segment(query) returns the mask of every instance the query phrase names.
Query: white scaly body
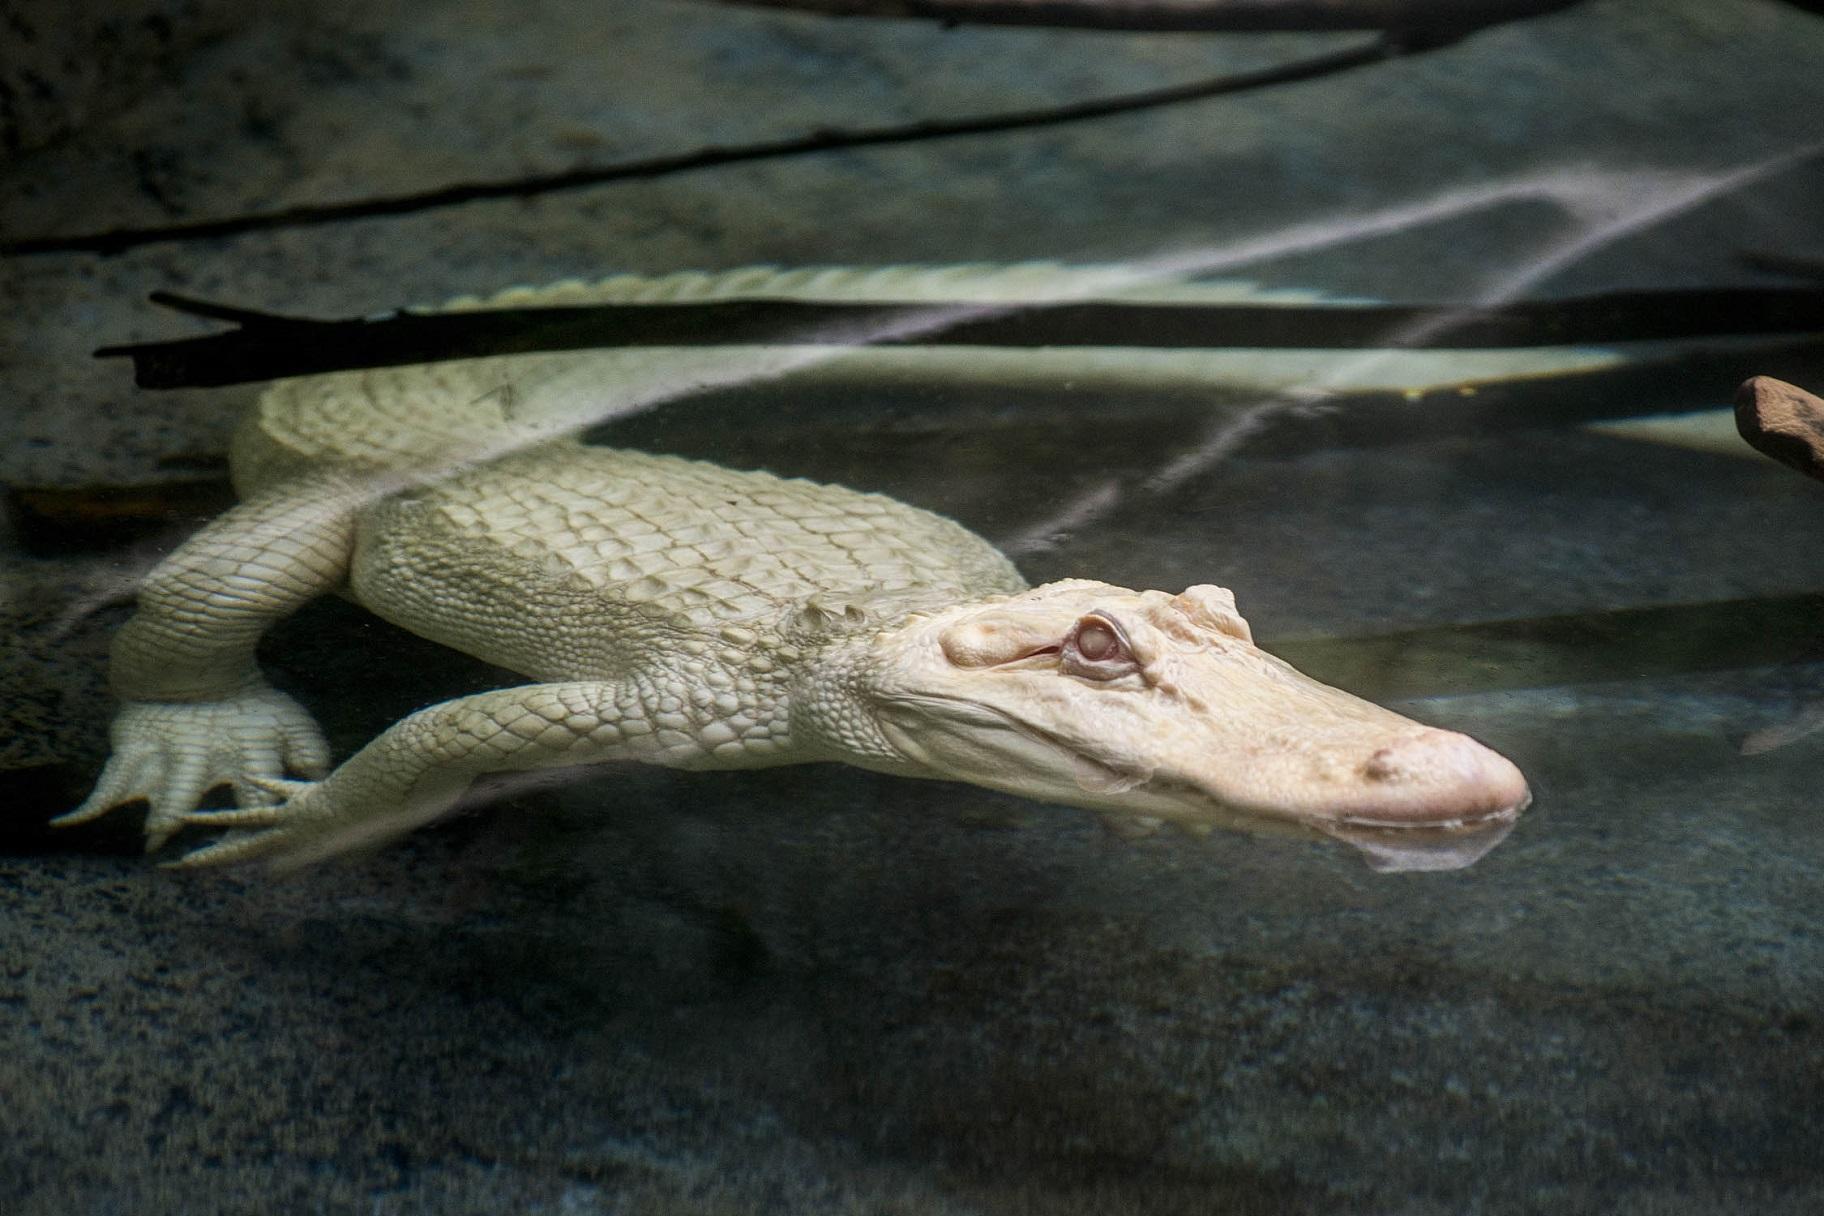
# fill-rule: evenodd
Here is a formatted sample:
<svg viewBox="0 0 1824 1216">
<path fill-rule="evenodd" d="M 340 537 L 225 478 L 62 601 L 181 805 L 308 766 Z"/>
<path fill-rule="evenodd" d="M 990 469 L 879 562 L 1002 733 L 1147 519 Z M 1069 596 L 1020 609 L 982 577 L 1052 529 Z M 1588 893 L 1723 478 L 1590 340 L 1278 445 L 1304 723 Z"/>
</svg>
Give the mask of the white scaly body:
<svg viewBox="0 0 1824 1216">
<path fill-rule="evenodd" d="M 827 357 L 818 347 L 619 350 L 508 356 L 302 378 L 272 385 L 236 435 L 231 461 L 243 502 L 186 542 L 153 572 L 114 648 L 115 751 L 89 800 L 63 820 L 78 823 L 138 797 L 151 802 L 146 835 L 154 847 L 185 823 L 232 829 L 186 863 L 262 857 L 301 863 L 403 831 L 446 811 L 480 773 L 628 758 L 683 768 L 739 768 L 833 759 L 906 775 L 959 779 L 1153 822 L 1321 832 L 1351 840 L 1388 869 L 1467 865 L 1503 835 L 1526 800 L 1524 781 L 1508 762 L 1462 736 L 1429 729 L 1311 681 L 1254 647 L 1227 591 L 1197 586 L 1175 597 L 1076 580 L 1030 590 L 1006 557 L 952 521 L 882 496 L 665 456 L 585 446 L 572 436 L 587 423 L 709 384 L 783 373 Z M 336 768 L 309 714 L 260 678 L 252 652 L 263 629 L 310 598 L 336 590 L 410 631 L 524 674 L 533 683 L 461 698 L 411 714 Z M 1117 268 L 1028 266 L 682 275 L 518 291 L 450 307 L 519 307 L 757 296 L 1004 306 L 1026 300 L 1085 297 L 1236 299 L 1234 285 L 1122 286 Z M 238 810 L 197 811 L 201 795 L 219 783 L 235 787 Z"/>
</svg>

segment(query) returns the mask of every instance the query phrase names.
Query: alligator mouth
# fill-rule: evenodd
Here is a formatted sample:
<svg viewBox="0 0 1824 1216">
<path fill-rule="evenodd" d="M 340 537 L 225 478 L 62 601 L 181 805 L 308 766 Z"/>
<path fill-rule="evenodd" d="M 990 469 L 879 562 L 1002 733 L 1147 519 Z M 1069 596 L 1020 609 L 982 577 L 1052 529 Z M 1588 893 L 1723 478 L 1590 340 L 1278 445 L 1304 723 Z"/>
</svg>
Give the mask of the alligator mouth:
<svg viewBox="0 0 1824 1216">
<path fill-rule="evenodd" d="M 1381 817 L 1342 810 L 1282 814 L 1223 802 L 1213 824 L 1268 835 L 1309 833 L 1337 840 L 1357 849 L 1370 869 L 1379 872 L 1433 872 L 1460 869 L 1474 864 L 1504 840 L 1532 800 L 1530 790 L 1523 790 L 1518 800 L 1504 806 L 1467 808 L 1462 814 L 1422 818 Z M 1097 756 L 1053 734 L 992 706 L 956 699 L 990 721 L 1053 749 L 1071 760 L 1074 782 L 1087 793 L 1112 796 L 1128 792 L 1158 795 L 1180 804 L 1176 809 L 1158 806 L 1133 811 L 1136 820 L 1188 824 L 1199 816 L 1185 814 L 1179 798 L 1194 802 L 1213 798 L 1208 788 L 1184 778 L 1148 771 L 1110 757 Z"/>
<path fill-rule="evenodd" d="M 1356 848 L 1371 869 L 1380 872 L 1449 871 L 1473 865 L 1505 839 L 1531 801 L 1530 791 L 1514 804 L 1475 815 L 1419 823 L 1390 821 L 1347 815 L 1328 821 L 1313 821 L 1311 825 L 1324 834 Z"/>
<path fill-rule="evenodd" d="M 1434 872 L 1460 869 L 1471 866 L 1505 840 L 1533 799 L 1529 789 L 1511 804 L 1465 811 L 1459 815 L 1426 819 L 1380 817 L 1344 811 L 1283 816 L 1222 803 L 1228 827 L 1278 836 L 1299 829 L 1355 847 L 1371 870 L 1379 872 Z M 1148 790 L 1208 797 L 1208 791 L 1190 782 L 1159 776 L 1142 782 Z"/>
</svg>

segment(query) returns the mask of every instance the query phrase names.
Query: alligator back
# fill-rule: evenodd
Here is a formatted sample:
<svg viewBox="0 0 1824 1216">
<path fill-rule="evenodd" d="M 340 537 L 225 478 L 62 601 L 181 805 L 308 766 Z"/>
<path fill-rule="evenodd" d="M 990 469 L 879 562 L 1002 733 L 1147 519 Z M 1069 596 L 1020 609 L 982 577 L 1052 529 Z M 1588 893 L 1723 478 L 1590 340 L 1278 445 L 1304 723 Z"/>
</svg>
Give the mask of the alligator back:
<svg viewBox="0 0 1824 1216">
<path fill-rule="evenodd" d="M 928 305 L 930 310 L 900 317 L 879 334 L 845 332 L 820 345 L 815 334 L 799 334 L 790 345 L 615 348 L 511 355 L 315 375 L 276 382 L 262 397 L 237 437 L 232 455 L 236 481 L 243 494 L 315 466 L 429 471 L 466 465 L 711 387 L 828 370 L 847 376 L 910 368 L 919 376 L 959 372 L 983 379 L 1056 374 L 1039 352 L 854 345 L 875 338 L 902 342 L 927 330 L 936 334 L 958 314 L 1090 299 L 1141 302 L 1299 304 L 1323 299 L 1313 293 L 1262 290 L 1247 282 L 1190 280 L 1170 268 L 1137 264 L 1028 263 L 936 266 L 749 268 L 646 276 L 628 274 L 464 297 L 419 312 L 555 308 L 615 304 L 656 306 L 740 299 Z M 1205 357 L 1162 352 L 1152 373 L 1217 381 Z M 1094 351 L 1067 352 L 1074 376 L 1094 375 L 1102 362 Z M 1150 370 L 1130 359 L 1115 361 L 1118 375 L 1129 380 Z"/>
<path fill-rule="evenodd" d="M 373 503 L 363 510 L 350 583 L 357 599 L 371 610 L 419 634 L 529 675 L 546 679 L 611 678 L 626 672 L 638 639 L 710 635 L 786 644 L 894 624 L 908 613 L 1025 589 L 1017 570 L 995 548 L 953 521 L 883 496 L 668 456 L 559 443 L 506 456 Z"/>
</svg>

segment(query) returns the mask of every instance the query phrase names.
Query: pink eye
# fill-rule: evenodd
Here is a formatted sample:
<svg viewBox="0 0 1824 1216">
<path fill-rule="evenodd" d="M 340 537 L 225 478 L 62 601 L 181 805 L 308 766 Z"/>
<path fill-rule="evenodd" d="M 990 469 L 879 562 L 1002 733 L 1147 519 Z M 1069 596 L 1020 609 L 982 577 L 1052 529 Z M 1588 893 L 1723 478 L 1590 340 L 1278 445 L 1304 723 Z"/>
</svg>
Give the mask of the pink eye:
<svg viewBox="0 0 1824 1216">
<path fill-rule="evenodd" d="M 1139 667 L 1120 628 L 1113 622 L 1097 614 L 1082 617 L 1063 645 L 1060 658 L 1060 669 L 1064 674 L 1086 680 L 1113 681 L 1139 673 Z"/>
<path fill-rule="evenodd" d="M 1094 620 L 1083 623 L 1078 629 L 1075 640 L 1076 650 L 1083 659 L 1093 662 L 1104 662 L 1118 658 L 1122 652 L 1122 644 L 1114 629 Z"/>
</svg>

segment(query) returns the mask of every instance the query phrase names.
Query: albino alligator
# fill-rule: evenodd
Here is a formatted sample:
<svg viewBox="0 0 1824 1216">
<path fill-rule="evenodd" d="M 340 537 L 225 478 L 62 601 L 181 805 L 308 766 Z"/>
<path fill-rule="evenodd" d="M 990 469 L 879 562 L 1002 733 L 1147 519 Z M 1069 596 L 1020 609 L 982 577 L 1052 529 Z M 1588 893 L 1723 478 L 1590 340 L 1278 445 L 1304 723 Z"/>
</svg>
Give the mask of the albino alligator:
<svg viewBox="0 0 1824 1216">
<path fill-rule="evenodd" d="M 1073 579 L 1029 589 L 1007 558 L 953 521 L 878 495 L 659 455 L 586 446 L 571 436 L 581 422 L 702 383 L 787 369 L 804 350 L 644 349 L 498 357 L 305 377 L 273 384 L 238 431 L 230 456 L 242 502 L 178 548 L 150 574 L 112 652 L 112 684 L 124 703 L 112 727 L 113 753 L 88 800 L 57 822 L 78 823 L 144 798 L 149 849 L 188 824 L 228 830 L 178 864 L 266 859 L 296 865 L 408 830 L 448 811 L 478 774 L 628 759 L 694 770 L 836 760 L 891 774 L 957 780 L 1098 811 L 1129 825 L 1221 826 L 1343 838 L 1385 870 L 1467 866 L 1504 837 L 1530 796 L 1510 762 L 1462 734 L 1433 729 L 1314 681 L 1255 646 L 1228 590 L 1197 585 L 1175 595 Z M 307 712 L 263 681 L 252 656 L 261 632 L 312 597 L 336 590 L 408 630 L 529 676 L 534 683 L 461 697 L 409 715 L 331 771 L 327 745 Z M 1024 266 L 1013 270 L 780 272 L 614 279 L 457 303 L 469 307 L 779 294 L 835 299 L 1010 298 L 1060 276 L 1077 284 L 1091 272 Z M 231 784 L 236 809 L 198 810 L 203 794 Z"/>
</svg>

